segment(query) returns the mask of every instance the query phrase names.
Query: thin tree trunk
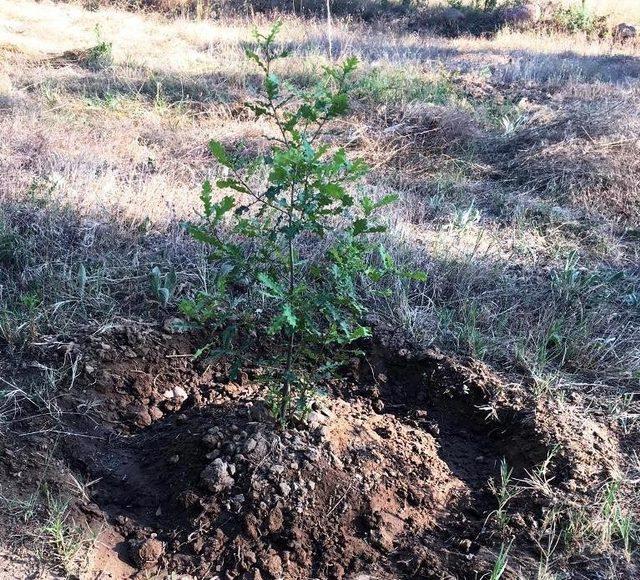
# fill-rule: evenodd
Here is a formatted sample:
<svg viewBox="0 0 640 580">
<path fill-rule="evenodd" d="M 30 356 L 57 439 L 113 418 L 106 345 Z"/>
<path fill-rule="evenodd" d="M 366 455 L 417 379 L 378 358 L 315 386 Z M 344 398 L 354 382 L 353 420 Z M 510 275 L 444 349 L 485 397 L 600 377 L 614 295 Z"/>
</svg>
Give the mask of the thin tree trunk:
<svg viewBox="0 0 640 580">
<path fill-rule="evenodd" d="M 332 39 L 332 22 L 331 11 L 330 0 L 326 0 L 327 29 L 328 42 L 328 46 L 329 60 L 333 60 Z"/>
</svg>

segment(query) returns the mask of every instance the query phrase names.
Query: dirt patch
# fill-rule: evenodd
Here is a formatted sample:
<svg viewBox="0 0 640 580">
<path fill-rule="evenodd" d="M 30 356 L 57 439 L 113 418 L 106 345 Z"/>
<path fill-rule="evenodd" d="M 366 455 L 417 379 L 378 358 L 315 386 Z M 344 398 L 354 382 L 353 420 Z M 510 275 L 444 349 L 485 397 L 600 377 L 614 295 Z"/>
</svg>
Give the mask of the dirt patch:
<svg viewBox="0 0 640 580">
<path fill-rule="evenodd" d="M 555 449 L 550 476 L 555 491 L 579 503 L 589 495 L 581 484 L 608 476 L 617 469 L 617 449 L 604 428 L 550 402 L 535 405 L 475 360 L 457 361 L 433 351 L 415 357 L 404 351 L 398 357 L 378 352 L 352 366 L 345 379 L 326 385 L 331 395 L 317 403 L 306 425 L 282 432 L 268 419 L 252 369 L 242 374 L 240 383 L 230 381 L 223 366 L 214 367 L 194 362 L 190 356 L 200 339 L 155 328 L 115 327 L 47 350 L 41 357 L 73 361 L 74 386 L 61 403 L 66 435 L 58 438 L 54 459 L 82 481 L 92 482 L 78 508 L 90 529 L 100 527 L 101 539 L 94 560 L 115 579 L 144 574 L 262 578 L 354 578 L 363 573 L 379 578 L 477 578 L 491 569 L 503 538 L 494 528 L 491 515 L 497 504 L 488 482 L 496 478 L 503 457 L 523 479 Z M 549 500 L 538 492 L 520 495 L 509 533 L 519 537 L 506 577 L 526 577 L 538 565 L 529 530 Z"/>
</svg>

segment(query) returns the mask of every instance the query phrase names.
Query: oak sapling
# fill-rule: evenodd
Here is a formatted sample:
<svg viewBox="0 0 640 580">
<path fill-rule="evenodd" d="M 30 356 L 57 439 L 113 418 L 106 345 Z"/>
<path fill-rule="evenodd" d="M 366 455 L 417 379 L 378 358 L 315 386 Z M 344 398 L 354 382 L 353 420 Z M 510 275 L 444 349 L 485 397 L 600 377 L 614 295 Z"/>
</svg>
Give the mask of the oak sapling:
<svg viewBox="0 0 640 580">
<path fill-rule="evenodd" d="M 388 252 L 369 238 L 386 228 L 375 220 L 376 210 L 397 200 L 394 194 L 375 200 L 365 196 L 357 200 L 350 190 L 367 174 L 367 166 L 361 159 L 350 160 L 344 148 L 328 146 L 326 136 L 330 122 L 348 112 L 350 81 L 358 63 L 355 58 L 347 58 L 341 64 L 326 66 L 314 87 L 302 90 L 284 81 L 274 71 L 274 63 L 289 56 L 276 42 L 279 22 L 266 35 L 255 31 L 256 49 L 246 53 L 262 73 L 261 95 L 246 106 L 258 118 L 268 121 L 274 129 L 269 154 L 259 161 L 265 170 L 265 179 L 257 186 L 245 163 L 228 152 L 218 141 L 210 141 L 209 150 L 218 163 L 225 168 L 227 176 L 213 183 L 206 181 L 202 188 L 203 222 L 187 226 L 191 236 L 210 247 L 209 259 L 217 265 L 215 286 L 182 303 L 183 313 L 209 327 L 217 338 L 199 352 L 234 360 L 238 369 L 243 363 L 242 352 L 247 343 L 247 329 L 264 329 L 273 339 L 268 401 L 277 420 L 283 425 L 308 411 L 313 375 L 308 368 L 325 366 L 330 361 L 318 359 L 318 355 L 370 335 L 370 330 L 363 322 L 367 310 L 361 290 L 364 281 L 375 288 L 394 267 Z M 249 309 L 249 298 L 261 297 L 261 308 Z M 311 249 L 326 248 L 318 258 Z M 216 189 L 228 192 L 222 197 L 213 194 Z"/>
</svg>

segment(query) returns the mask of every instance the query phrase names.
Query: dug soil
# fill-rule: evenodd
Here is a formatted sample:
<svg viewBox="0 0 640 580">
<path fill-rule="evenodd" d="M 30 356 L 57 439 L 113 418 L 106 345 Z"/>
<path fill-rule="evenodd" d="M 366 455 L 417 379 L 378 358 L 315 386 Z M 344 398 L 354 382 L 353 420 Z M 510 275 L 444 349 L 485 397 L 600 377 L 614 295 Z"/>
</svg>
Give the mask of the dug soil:
<svg viewBox="0 0 640 580">
<path fill-rule="evenodd" d="M 512 542 L 505 578 L 533 577 L 541 555 L 535 536 L 546 508 L 558 501 L 587 506 L 593 499 L 594 482 L 604 482 L 617 474 L 619 450 L 606 425 L 595 423 L 569 404 L 532 399 L 476 361 L 453 359 L 438 352 L 370 346 L 368 356 L 352 360 L 341 379 L 324 385 L 328 396 L 319 398 L 305 423 L 285 431 L 277 428 L 265 410 L 257 369 L 247 368 L 238 381 L 231 381 L 225 368 L 192 360 L 201 339 L 187 334 L 175 334 L 160 327 L 114 326 L 67 340 L 40 344 L 18 368 L 4 352 L 6 376 L 38 375 L 42 368 L 67 368 L 53 413 L 36 412 L 34 401 L 21 404 L 5 437 L 0 476 L 21 498 L 37 488 L 71 497 L 69 518 L 96 534 L 85 561 L 74 573 L 81 578 L 204 578 L 293 579 L 480 578 L 492 570 L 501 545 Z M 546 464 L 547 487 L 524 486 L 510 504 L 508 524 L 499 525 L 494 488 L 503 459 L 513 471 L 512 480 L 527 481 Z M 14 534 L 21 525 L 4 514 L 5 534 Z M 588 577 L 589 564 L 580 563 Z"/>
</svg>

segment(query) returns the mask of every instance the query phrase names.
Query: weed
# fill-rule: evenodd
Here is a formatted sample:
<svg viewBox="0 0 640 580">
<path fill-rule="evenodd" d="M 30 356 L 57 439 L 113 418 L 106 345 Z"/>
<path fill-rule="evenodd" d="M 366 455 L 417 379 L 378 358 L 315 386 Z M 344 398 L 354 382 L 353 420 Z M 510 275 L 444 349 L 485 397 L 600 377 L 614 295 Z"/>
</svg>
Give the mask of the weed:
<svg viewBox="0 0 640 580">
<path fill-rule="evenodd" d="M 488 580 L 500 580 L 503 576 L 506 571 L 508 563 L 508 554 L 512 544 L 502 544 L 493 567 L 489 574 L 484 576 L 486 579 L 488 576 Z"/>
<path fill-rule="evenodd" d="M 428 79 L 422 74 L 412 72 L 381 68 L 375 67 L 365 73 L 357 84 L 355 91 L 357 96 L 362 99 L 371 100 L 376 103 L 410 103 L 416 101 L 428 102 L 433 104 L 444 105 L 461 97 L 454 83 L 454 73 L 444 70 L 439 71 L 435 79 Z"/>
<path fill-rule="evenodd" d="M 486 337 L 479 329 L 479 324 L 480 312 L 479 305 L 474 301 L 462 306 L 460 313 L 461 320 L 453 324 L 452 327 L 455 339 L 459 347 L 463 348 L 479 359 L 484 358 L 488 351 L 488 345 Z"/>
<path fill-rule="evenodd" d="M 582 32 L 588 35 L 605 33 L 606 27 L 606 20 L 596 15 L 588 8 L 586 0 L 580 0 L 580 2 L 566 7 L 558 6 L 552 18 L 560 28 L 572 33 Z"/>
<path fill-rule="evenodd" d="M 41 511 L 41 505 L 40 489 L 30 494 L 25 499 L 6 496 L 0 492 L 0 504 L 3 508 L 10 516 L 19 520 L 25 523 L 32 521 Z"/>
<path fill-rule="evenodd" d="M 552 580 L 556 577 L 551 573 L 553 558 L 563 538 L 562 532 L 558 529 L 558 521 L 561 515 L 561 511 L 553 507 L 545 513 L 535 540 L 540 552 L 540 558 L 538 566 L 537 580 Z"/>
<path fill-rule="evenodd" d="M 177 284 L 177 276 L 175 270 L 171 270 L 166 274 L 162 275 L 160 268 L 156 266 L 151 270 L 151 284 L 152 290 L 155 296 L 165 308 L 167 306 L 174 295 Z"/>
<path fill-rule="evenodd" d="M 600 538 L 603 545 L 606 546 L 610 545 L 612 541 L 617 539 L 621 541 L 627 556 L 631 553 L 632 544 L 635 540 L 635 527 L 630 515 L 624 512 L 620 504 L 619 495 L 621 485 L 621 481 L 610 481 L 605 486 L 602 493 L 602 502 L 600 510 L 601 521 L 600 532 Z"/>
<path fill-rule="evenodd" d="M 70 516 L 70 501 L 53 495 L 49 490 L 45 488 L 45 502 L 47 515 L 39 533 L 45 546 L 45 550 L 50 550 L 58 564 L 66 575 L 75 575 L 82 569 L 81 556 L 96 542 L 97 534 L 76 524 Z"/>
<path fill-rule="evenodd" d="M 490 489 L 498 501 L 498 508 L 488 517 L 495 516 L 495 520 L 500 529 L 504 529 L 509 523 L 509 517 L 507 511 L 507 507 L 511 500 L 518 495 L 518 490 L 514 485 L 512 479 L 513 469 L 508 466 L 505 457 L 500 461 L 500 480 L 497 484 L 493 479 L 490 483 Z"/>
<path fill-rule="evenodd" d="M 456 209 L 452 218 L 450 225 L 451 229 L 464 231 L 480 221 L 481 217 L 480 211 L 475 207 L 475 203 L 473 201 L 466 209 Z"/>
<path fill-rule="evenodd" d="M 113 55 L 112 44 L 103 39 L 100 26 L 96 25 L 94 30 L 96 39 L 96 45 L 89 49 L 86 59 L 86 66 L 94 70 L 102 70 L 113 65 Z"/>
<path fill-rule="evenodd" d="M 13 264 L 16 260 L 18 253 L 18 238 L 7 227 L 4 223 L 0 221 L 0 266 L 7 267 Z"/>
<path fill-rule="evenodd" d="M 560 451 L 560 447 L 556 445 L 549 450 L 545 459 L 540 464 L 530 471 L 526 471 L 527 477 L 518 481 L 523 489 L 528 489 L 549 498 L 553 498 L 555 494 L 552 485 L 554 477 L 550 475 L 550 469 L 553 461 Z"/>
<path fill-rule="evenodd" d="M 558 294 L 561 299 L 569 301 L 578 297 L 597 283 L 597 277 L 595 273 L 590 272 L 586 272 L 578 266 L 580 258 L 578 252 L 574 250 L 568 254 L 560 271 L 554 271 L 552 274 L 552 287 Z"/>
</svg>

